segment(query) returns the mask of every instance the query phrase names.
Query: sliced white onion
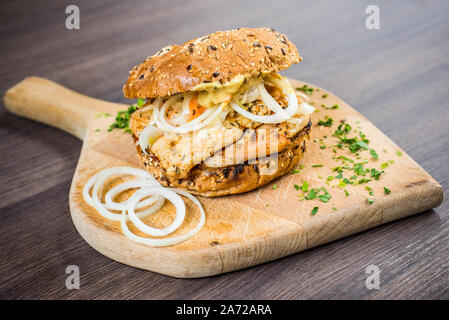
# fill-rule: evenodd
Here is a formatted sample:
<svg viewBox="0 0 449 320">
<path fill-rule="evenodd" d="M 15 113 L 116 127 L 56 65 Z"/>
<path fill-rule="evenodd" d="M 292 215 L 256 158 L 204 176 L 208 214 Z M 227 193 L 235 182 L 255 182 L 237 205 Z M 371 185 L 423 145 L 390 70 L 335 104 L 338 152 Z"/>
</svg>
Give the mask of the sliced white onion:
<svg viewBox="0 0 449 320">
<path fill-rule="evenodd" d="M 172 189 L 173 191 L 186 197 L 193 201 L 198 207 L 200 212 L 200 218 L 198 223 L 195 227 L 185 234 L 178 236 L 169 238 L 157 239 L 146 238 L 138 236 L 131 232 L 128 227 L 126 223 L 126 213 L 127 212 L 123 211 L 121 217 L 121 227 L 122 231 L 127 238 L 135 242 L 136 242 L 156 247 L 168 246 L 177 244 L 185 241 L 191 238 L 200 231 L 203 227 L 205 223 L 205 212 L 200 202 L 193 196 L 187 192 L 180 190 L 176 189 Z"/>
<path fill-rule="evenodd" d="M 157 99 L 150 104 L 140 109 L 139 110 L 138 112 L 140 113 L 148 111 L 154 109 L 155 107 L 159 107 L 161 103 L 161 100 L 159 99 Z M 129 119 L 129 123 L 128 127 L 131 128 L 133 127 L 134 116 Z M 154 121 L 150 121 L 149 125 L 153 125 Z M 144 150 L 143 148 L 142 150 Z"/>
<path fill-rule="evenodd" d="M 287 94 L 287 99 L 288 105 L 287 109 L 284 110 L 291 116 L 295 115 L 298 111 L 298 100 L 296 95 L 294 95 L 296 94 L 292 92 Z"/>
<path fill-rule="evenodd" d="M 189 130 L 189 129 L 198 125 L 201 124 L 202 121 L 207 119 L 216 109 L 217 108 L 210 108 L 208 109 L 199 116 L 191 121 L 179 126 L 174 126 L 169 123 L 168 122 L 165 117 L 166 111 L 168 105 L 163 105 L 161 109 L 159 110 L 158 111 L 157 119 L 158 119 L 160 125 L 167 131 L 172 132 L 183 133 L 188 132 L 194 130 Z"/>
<path fill-rule="evenodd" d="M 165 114 L 167 105 L 163 105 L 160 110 L 154 108 L 153 117 L 157 126 L 164 131 L 169 132 L 182 133 L 186 133 L 198 130 L 204 127 L 217 117 L 223 110 L 225 103 L 223 103 L 219 106 L 209 108 L 205 111 L 199 116 L 193 120 L 183 125 L 179 126 L 174 126 L 168 123 L 165 118 Z"/>
<path fill-rule="evenodd" d="M 256 115 L 244 109 L 239 106 L 234 102 L 230 101 L 230 106 L 237 112 L 243 116 L 253 121 L 263 123 L 278 123 L 282 122 L 286 120 L 285 118 L 277 114 L 272 115 L 262 116 Z"/>
<path fill-rule="evenodd" d="M 179 118 L 183 120 L 182 122 L 178 122 L 178 123 L 171 121 L 176 125 L 181 125 L 186 123 L 186 118 L 187 120 L 190 114 L 190 110 L 189 107 L 191 99 L 193 98 L 193 94 L 191 93 L 187 94 L 184 94 L 184 98 L 182 106 L 182 110 Z"/>
<path fill-rule="evenodd" d="M 260 94 L 258 89 L 258 85 L 256 85 L 252 87 L 244 93 L 241 99 L 241 103 L 243 104 L 252 102 L 260 98 Z"/>
<path fill-rule="evenodd" d="M 221 112 L 218 117 L 221 123 L 225 120 L 228 114 L 231 110 L 232 109 L 227 106 L 226 107 L 225 106 Z"/>
<path fill-rule="evenodd" d="M 262 100 L 269 109 L 275 113 L 286 118 L 286 119 L 290 117 L 290 116 L 277 102 L 272 96 L 268 93 L 263 84 L 261 84 L 257 87 L 260 94 Z"/>
<path fill-rule="evenodd" d="M 299 112 L 305 114 L 312 114 L 315 110 L 315 108 L 309 104 L 304 102 L 299 105 Z"/>
<path fill-rule="evenodd" d="M 298 111 L 298 100 L 296 95 L 287 78 L 283 77 L 277 78 L 278 77 L 274 77 L 272 78 L 268 78 L 268 82 L 277 87 L 281 90 L 286 97 L 287 98 L 288 106 L 284 111 L 287 112 L 290 117 L 297 113 Z M 270 96 L 267 91 L 267 93 L 276 104 L 277 102 Z M 268 101 L 268 99 L 270 98 L 266 97 Z M 266 103 L 268 102 L 263 101 Z"/>
<path fill-rule="evenodd" d="M 151 174 L 143 170 L 129 167 L 114 167 L 102 171 L 91 177 L 85 185 L 83 189 L 83 196 L 86 202 L 95 208 L 104 218 L 115 221 L 120 221 L 120 215 L 112 212 L 108 210 L 104 204 L 100 200 L 98 196 L 100 189 L 106 180 L 114 176 L 121 175 L 130 175 L 135 177 L 141 180 L 147 181 L 149 185 L 158 185 L 158 183 Z M 145 215 L 145 213 L 138 213 L 138 215 Z M 90 191 L 92 188 L 92 195 L 90 195 Z"/>
<path fill-rule="evenodd" d="M 159 137 L 163 135 L 164 132 L 160 129 L 154 126 L 150 125 L 148 125 L 142 131 L 139 135 L 139 144 L 142 151 L 143 152 L 148 155 L 147 151 L 146 150 L 147 148 L 151 148 L 151 146 Z M 151 138 L 151 143 L 150 141 Z"/>
<path fill-rule="evenodd" d="M 310 98 L 306 95 L 300 92 L 295 93 L 297 94 L 304 98 L 308 100 L 310 100 Z"/>
<path fill-rule="evenodd" d="M 286 77 L 283 77 L 278 74 L 276 75 L 267 77 L 264 79 L 266 83 L 270 83 L 269 84 L 278 88 L 286 95 L 289 93 L 294 92 L 293 88 L 292 88 L 290 83 Z"/>
<path fill-rule="evenodd" d="M 122 230 L 125 236 L 133 241 L 153 246 L 167 246 L 176 244 L 184 241 L 192 237 L 201 230 L 205 222 L 205 213 L 199 201 L 189 193 L 182 190 L 173 189 L 162 187 L 151 174 L 144 170 L 128 167 L 116 167 L 103 170 L 89 179 L 83 189 L 83 196 L 86 202 L 94 207 L 105 218 L 115 221 L 120 221 Z M 128 229 L 127 222 L 128 218 L 137 228 L 146 234 L 158 237 L 167 235 L 178 229 L 182 224 L 185 218 L 185 205 L 182 199 L 178 194 L 187 197 L 195 203 L 199 208 L 201 215 L 197 226 L 185 234 L 176 237 L 159 239 L 144 238 L 134 234 Z M 164 204 L 166 198 L 173 203 L 176 209 L 176 217 L 172 224 L 165 228 L 160 229 L 151 227 L 144 223 L 139 219 L 159 211 Z M 104 183 L 110 178 L 119 175 L 131 175 L 138 179 L 124 182 L 114 187 L 105 194 L 105 203 L 101 202 L 98 195 L 102 188 Z M 114 197 L 122 191 L 139 188 L 128 200 L 119 203 L 112 200 Z M 107 209 L 116 210 L 122 210 L 121 214 L 112 213 Z M 136 214 L 135 210 L 141 208 L 148 208 Z"/>
<path fill-rule="evenodd" d="M 289 92 L 286 96 L 288 104 L 288 107 L 284 110 L 266 90 L 263 84 L 259 84 L 257 88 L 259 93 L 262 100 L 269 109 L 275 113 L 273 115 L 263 116 L 256 115 L 244 109 L 235 103 L 233 102 L 229 103 L 234 110 L 250 120 L 262 123 L 278 123 L 286 121 L 298 112 L 298 101 L 296 96 L 293 92 Z"/>
<path fill-rule="evenodd" d="M 138 180 L 132 180 L 120 184 L 114 187 L 107 192 L 105 196 L 105 205 L 108 209 L 115 210 L 126 210 L 129 206 L 129 200 L 124 201 L 120 203 L 116 202 L 112 200 L 116 195 L 126 190 L 144 187 L 149 185 L 148 181 Z M 158 201 L 162 200 L 163 198 L 159 196 L 152 196 L 147 199 L 141 201 L 135 208 L 138 209 L 144 208 L 153 204 Z M 159 185 L 158 183 L 154 185 Z"/>
<path fill-rule="evenodd" d="M 272 115 L 262 116 L 256 115 L 244 109 L 235 103 L 231 101 L 230 105 L 234 110 L 250 120 L 262 123 L 278 123 L 286 121 L 298 112 L 298 103 L 296 95 L 292 92 L 287 94 L 287 101 L 289 104 L 287 108 L 283 110 L 279 105 L 268 93 L 265 88 L 259 90 L 259 91 L 264 102 L 272 111 L 277 110 L 279 111 L 278 107 L 281 108 L 283 112 L 276 113 Z M 266 93 L 269 97 L 269 98 L 264 94 Z M 272 106 L 268 106 L 269 103 Z M 276 104 L 277 106 L 273 105 Z"/>
<path fill-rule="evenodd" d="M 167 235 L 173 232 L 179 228 L 184 220 L 185 216 L 185 205 L 180 196 L 171 190 L 167 188 L 160 186 L 153 186 L 140 189 L 133 194 L 129 199 L 128 216 L 129 214 L 130 219 L 138 229 L 147 234 L 151 236 L 159 237 Z M 135 210 L 136 205 L 141 199 L 151 195 L 158 195 L 163 197 L 171 202 L 175 206 L 176 210 L 176 216 L 174 220 L 170 225 L 165 228 L 161 229 L 151 227 L 142 222 L 136 215 Z"/>
<path fill-rule="evenodd" d="M 299 125 L 304 121 L 304 117 L 299 118 L 293 117 L 289 119 L 288 118 L 287 122 L 290 123 L 294 124 L 298 126 Z"/>
<path fill-rule="evenodd" d="M 177 95 L 166 100 L 166 102 L 162 104 L 162 107 L 160 107 L 159 118 L 162 121 L 167 123 L 168 125 L 168 122 L 165 117 L 167 109 L 172 106 L 174 113 L 171 118 L 170 121 L 175 124 L 181 123 L 185 123 L 185 119 L 181 118 L 178 111 L 183 108 L 184 104 L 184 100 L 180 107 L 180 104 L 178 100 L 179 98 Z M 163 115 L 165 116 L 160 116 Z"/>
</svg>

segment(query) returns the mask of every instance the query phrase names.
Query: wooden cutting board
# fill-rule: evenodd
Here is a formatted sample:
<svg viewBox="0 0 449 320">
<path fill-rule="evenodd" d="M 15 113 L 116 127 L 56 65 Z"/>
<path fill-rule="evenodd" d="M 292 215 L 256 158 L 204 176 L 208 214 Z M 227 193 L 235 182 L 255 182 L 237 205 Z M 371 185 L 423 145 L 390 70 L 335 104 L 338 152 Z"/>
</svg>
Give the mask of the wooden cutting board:
<svg viewBox="0 0 449 320">
<path fill-rule="evenodd" d="M 193 238 L 176 246 L 156 248 L 132 242 L 121 233 L 119 223 L 104 219 L 82 199 L 82 189 L 87 180 L 98 171 L 113 166 L 129 166 L 140 167 L 131 136 L 118 130 L 111 132 L 106 131 L 117 111 L 127 109 L 126 105 L 107 102 L 84 96 L 48 80 L 36 77 L 29 77 L 5 92 L 4 102 L 7 109 L 15 114 L 53 126 L 70 133 L 83 140 L 81 155 L 73 178 L 69 196 L 71 216 L 78 231 L 89 244 L 101 253 L 117 261 L 136 267 L 176 277 L 186 278 L 210 276 L 244 268 L 283 257 L 398 219 L 436 207 L 442 202 L 443 194 L 442 187 L 412 159 L 371 123 L 339 98 L 316 86 L 311 98 L 319 112 L 314 113 L 311 139 L 299 173 L 287 175 L 257 190 L 240 195 L 215 198 L 199 198 L 205 208 L 207 217 L 205 227 Z M 346 186 L 349 196 L 332 181 L 326 184 L 326 178 L 334 173 L 330 169 L 342 163 L 334 158 L 331 146 L 321 150 L 320 138 L 327 136 L 323 141 L 326 146 L 337 143 L 332 134 L 341 120 L 345 120 L 355 128 L 362 130 L 370 140 L 370 147 L 376 150 L 379 156 L 379 160 L 371 160 L 367 166 L 379 169 L 382 163 L 394 160 L 379 180 L 356 186 Z M 294 185 L 301 185 L 305 179 L 311 187 L 326 187 L 333 197 L 327 204 L 316 200 L 301 200 Z M 147 223 L 157 226 L 167 225 L 173 218 L 173 208 L 168 203 L 159 214 L 146 218 Z M 194 206 L 189 203 L 186 223 L 173 235 L 181 234 L 193 227 L 199 216 Z M 316 125 L 319 119 L 324 120 L 326 114 L 336 120 L 331 128 Z M 339 109 L 326 110 L 322 105 L 331 106 L 338 103 Z M 372 188 L 375 196 L 369 196 L 365 186 Z M 362 151 L 361 157 L 371 159 L 369 152 Z M 291 80 L 293 86 L 303 86 L 303 82 Z M 346 150 L 338 153 L 353 158 L 351 153 Z M 320 208 L 314 216 L 311 211 L 316 205 Z M 366 197 L 374 198 L 374 203 L 368 205 Z M 384 194 L 384 186 L 392 191 L 389 195 Z M 311 167 L 320 163 L 323 167 Z"/>
</svg>

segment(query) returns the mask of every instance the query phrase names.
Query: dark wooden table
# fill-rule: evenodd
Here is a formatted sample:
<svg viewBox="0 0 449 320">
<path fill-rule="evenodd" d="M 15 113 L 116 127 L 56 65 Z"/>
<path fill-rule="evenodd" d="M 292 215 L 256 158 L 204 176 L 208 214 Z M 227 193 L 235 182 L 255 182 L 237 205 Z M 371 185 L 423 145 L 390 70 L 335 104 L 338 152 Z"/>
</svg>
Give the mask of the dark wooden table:
<svg viewBox="0 0 449 320">
<path fill-rule="evenodd" d="M 20 0 L 0 2 L 0 93 L 27 76 L 36 75 L 50 79 L 90 96 L 106 100 L 125 102 L 121 89 L 131 67 L 167 44 L 180 43 L 200 35 L 241 26 L 270 26 L 286 34 L 297 46 L 305 61 L 283 73 L 288 76 L 316 84 L 335 93 L 361 112 L 399 145 L 448 190 L 449 183 L 449 4 L 446 0 L 436 1 L 267 1 L 176 1 L 27 1 Z M 410 299 L 449 299 L 449 203 L 446 198 L 442 205 L 434 210 L 389 224 L 283 259 L 245 270 L 208 278 L 184 280 L 172 278 L 122 265 L 103 256 L 90 247 L 75 230 L 69 214 L 68 192 L 81 147 L 80 140 L 54 129 L 7 113 L 2 104 L 0 117 L 0 298 L 13 299 L 35 298 L 90 299 L 108 298 L 136 299 L 254 299 L 354 298 L 359 299 L 405 298 Z M 81 29 L 69 31 L 65 27 L 65 7 L 71 3 L 79 5 L 81 13 Z M 370 31 L 365 28 L 365 7 L 376 3 L 380 9 L 380 30 Z M 81 289 L 68 291 L 65 285 L 67 265 L 79 265 L 81 276 Z M 380 269 L 380 290 L 368 290 L 365 285 L 365 267 L 375 263 Z"/>
</svg>

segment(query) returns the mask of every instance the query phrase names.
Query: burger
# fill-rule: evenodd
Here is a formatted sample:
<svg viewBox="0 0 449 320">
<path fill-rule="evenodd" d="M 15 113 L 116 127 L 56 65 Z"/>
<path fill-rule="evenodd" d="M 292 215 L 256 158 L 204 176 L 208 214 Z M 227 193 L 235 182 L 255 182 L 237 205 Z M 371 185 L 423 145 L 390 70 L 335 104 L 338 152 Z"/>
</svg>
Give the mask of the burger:
<svg viewBox="0 0 449 320">
<path fill-rule="evenodd" d="M 131 115 L 129 124 L 142 166 L 147 170 L 164 186 L 184 189 L 194 194 L 211 197 L 242 193 L 262 186 L 293 170 L 305 153 L 311 127 L 310 115 L 314 110 L 292 87 L 287 79 L 277 73 L 302 60 L 295 46 L 285 35 L 268 28 L 242 28 L 234 30 L 221 31 L 189 41 L 182 45 L 167 46 L 132 69 L 123 90 L 125 97 L 145 99 L 144 103 Z"/>
</svg>

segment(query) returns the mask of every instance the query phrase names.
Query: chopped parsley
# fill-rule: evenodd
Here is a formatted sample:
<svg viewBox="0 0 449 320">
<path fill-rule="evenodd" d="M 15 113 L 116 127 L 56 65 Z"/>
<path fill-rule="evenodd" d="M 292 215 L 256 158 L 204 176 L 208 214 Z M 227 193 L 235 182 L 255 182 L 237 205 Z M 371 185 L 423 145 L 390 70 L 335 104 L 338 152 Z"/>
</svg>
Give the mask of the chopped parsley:
<svg viewBox="0 0 449 320">
<path fill-rule="evenodd" d="M 364 164 L 362 163 L 358 163 L 354 164 L 353 168 L 352 168 L 355 174 L 359 176 L 362 175 L 363 177 L 366 173 L 365 171 Z"/>
<path fill-rule="evenodd" d="M 277 185 L 275 183 L 273 186 L 273 190 L 276 190 L 277 189 Z"/>
<path fill-rule="evenodd" d="M 327 127 L 331 127 L 333 123 L 334 120 L 330 117 L 327 117 L 326 115 L 325 119 L 327 120 L 323 121 L 325 120 L 319 120 L 318 125 Z"/>
<path fill-rule="evenodd" d="M 346 134 L 350 132 L 352 128 L 350 125 L 346 123 L 343 123 L 339 125 L 337 130 L 333 133 L 337 136 L 340 136 L 344 134 Z"/>
<path fill-rule="evenodd" d="M 336 109 L 340 108 L 339 107 L 339 105 L 337 104 L 335 104 L 329 107 L 324 104 L 321 104 L 322 107 L 327 110 Z"/>
<path fill-rule="evenodd" d="M 400 151 L 396 151 L 397 156 L 402 156 L 402 152 Z"/>
<path fill-rule="evenodd" d="M 104 116 L 104 117 L 108 117 L 113 116 L 109 113 L 98 113 L 94 116 L 97 118 L 100 118 Z"/>
<path fill-rule="evenodd" d="M 352 153 L 356 153 L 361 149 L 365 150 L 369 150 L 368 145 L 369 141 L 363 133 L 359 131 L 359 136 L 357 136 L 350 138 L 346 136 L 351 132 L 351 127 L 348 123 L 343 123 L 338 126 L 338 128 L 334 131 L 334 135 L 341 141 L 337 145 L 338 148 L 343 149 L 346 145 Z"/>
<path fill-rule="evenodd" d="M 376 159 L 376 161 L 379 157 L 375 150 L 374 149 L 370 149 L 370 153 L 373 158 L 374 159 Z"/>
<path fill-rule="evenodd" d="M 317 199 L 324 203 L 326 203 L 332 198 L 329 192 L 323 187 L 319 188 L 315 188 L 311 189 L 310 190 L 305 198 L 306 200 L 310 200 Z M 307 191 L 308 189 L 308 184 L 307 186 Z"/>
<path fill-rule="evenodd" d="M 369 193 L 370 196 L 373 196 L 374 194 L 373 190 L 371 190 L 373 189 L 367 186 L 365 186 L 365 188 Z"/>
<path fill-rule="evenodd" d="M 331 199 L 331 196 L 327 190 L 324 187 L 320 189 L 323 191 L 323 194 L 319 194 L 318 197 L 321 202 L 326 203 Z"/>
<path fill-rule="evenodd" d="M 305 196 L 306 201 L 307 200 L 311 200 L 315 199 L 317 195 L 315 189 L 311 189 L 308 194 L 309 195 Z"/>
<path fill-rule="evenodd" d="M 374 168 L 372 168 L 370 172 L 371 172 L 370 176 L 373 178 L 375 179 L 373 180 L 379 180 L 380 175 L 384 173 L 384 171 L 379 171 Z"/>
<path fill-rule="evenodd" d="M 394 160 L 389 160 L 386 162 L 381 164 L 380 168 L 383 170 L 384 169 L 385 169 L 390 165 L 394 163 Z"/>
<path fill-rule="evenodd" d="M 126 132 L 131 133 L 131 131 L 129 127 L 129 122 L 131 114 L 137 110 L 137 106 L 135 105 L 130 105 L 127 110 L 122 111 L 118 111 L 115 120 L 115 122 L 111 124 L 108 130 L 108 131 L 112 131 L 114 129 L 122 129 Z"/>
<path fill-rule="evenodd" d="M 318 211 L 319 207 L 317 206 L 312 209 L 310 214 L 313 215 L 315 215 Z"/>
<path fill-rule="evenodd" d="M 141 98 L 138 98 L 137 101 L 137 105 L 138 107 L 142 107 L 145 103 L 145 99 Z"/>
<path fill-rule="evenodd" d="M 301 87 L 297 87 L 296 90 L 301 91 L 309 95 L 312 95 L 314 91 L 314 88 L 310 87 L 306 86 L 308 85 L 304 85 Z"/>
<path fill-rule="evenodd" d="M 322 98 L 327 98 L 328 96 L 328 94 L 324 94 L 323 93 Z"/>
<path fill-rule="evenodd" d="M 336 158 L 344 161 L 347 161 L 353 163 L 354 163 L 354 160 L 351 159 L 347 157 L 343 156 L 340 156 Z"/>
<path fill-rule="evenodd" d="M 301 189 L 303 192 L 307 192 L 309 189 L 309 185 L 307 181 L 304 181 L 301 187 Z"/>
<path fill-rule="evenodd" d="M 366 142 L 362 141 L 357 141 L 356 140 L 355 145 L 365 150 L 368 150 L 369 148 Z"/>
<path fill-rule="evenodd" d="M 346 187 L 346 183 L 342 180 L 339 180 L 339 185 L 338 183 L 337 187 L 342 189 Z"/>
<path fill-rule="evenodd" d="M 350 124 L 343 120 L 332 134 L 337 140 L 336 144 L 331 144 L 324 140 L 327 136 L 312 140 L 319 145 L 322 150 L 327 148 L 333 151 L 332 159 L 338 163 L 337 167 L 331 168 L 335 174 L 325 177 L 318 175 L 318 178 L 324 179 L 325 185 L 334 188 L 339 188 L 343 190 L 347 198 L 350 194 L 346 189 L 349 184 L 355 186 L 361 184 L 366 184 L 362 187 L 368 192 L 368 196 L 365 200 L 368 205 L 374 204 L 374 191 L 370 186 L 366 185 L 369 181 L 379 180 L 385 169 L 395 162 L 391 159 L 383 163 L 377 168 L 370 168 L 368 164 L 370 161 L 379 159 L 379 155 L 375 149 L 370 148 L 369 144 L 370 142 L 366 135 L 361 131 L 362 127 L 352 128 Z M 317 200 L 324 203 L 328 203 L 333 198 L 325 187 L 315 188 L 311 188 L 306 180 L 300 184 L 295 184 L 294 187 L 300 193 L 298 194 L 300 201 L 307 200 Z M 333 126 L 335 120 L 326 115 L 323 120 L 319 120 L 318 125 L 329 127 Z M 326 105 L 322 104 L 325 109 L 337 109 L 339 106 L 326 107 Z M 323 167 L 323 164 L 312 164 L 311 168 Z M 342 155 L 339 151 L 349 150 L 352 153 Z M 317 213 L 319 207 L 314 207 L 311 213 L 313 215 Z M 309 88 L 312 93 L 313 89 L 303 85 L 301 92 Z M 383 187 L 385 195 L 391 192 L 388 188 Z M 333 203 L 331 208 L 336 211 L 338 210 Z M 365 155 L 364 150 L 370 153 L 371 157 Z M 398 156 L 403 154 L 399 151 L 395 151 Z M 299 169 L 291 172 L 298 173 Z M 384 153 L 387 153 L 386 149 L 382 149 Z M 305 165 L 301 165 L 302 170 Z M 335 180 L 335 184 L 330 182 Z"/>
<path fill-rule="evenodd" d="M 387 168 L 389 165 L 389 163 L 387 162 L 383 163 L 382 163 L 380 167 L 382 170 Z"/>
</svg>

